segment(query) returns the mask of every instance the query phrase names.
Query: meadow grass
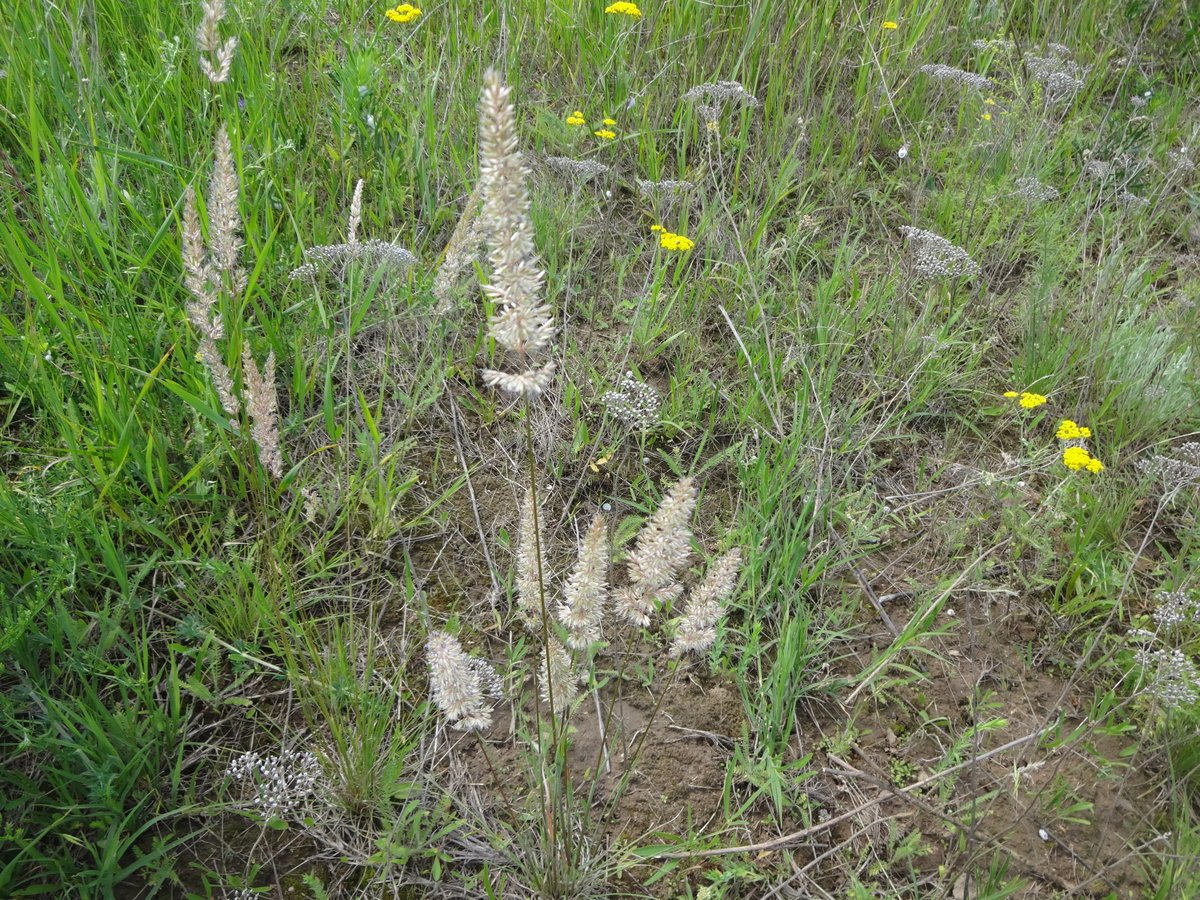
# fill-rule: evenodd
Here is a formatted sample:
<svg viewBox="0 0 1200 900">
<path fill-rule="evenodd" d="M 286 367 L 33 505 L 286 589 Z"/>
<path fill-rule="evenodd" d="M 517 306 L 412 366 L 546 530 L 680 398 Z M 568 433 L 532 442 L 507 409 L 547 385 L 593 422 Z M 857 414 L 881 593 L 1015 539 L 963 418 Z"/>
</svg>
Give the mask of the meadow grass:
<svg viewBox="0 0 1200 900">
<path fill-rule="evenodd" d="M 1196 896 L 1200 889 L 1199 611 L 1164 625 L 1160 590 L 1200 597 L 1200 458 L 1189 471 L 1183 445 L 1198 433 L 1197 9 L 1185 3 L 644 2 L 639 18 L 605 13 L 606 3 L 430 3 L 409 23 L 361 0 L 231 0 L 219 33 L 238 38 L 227 80 L 211 81 L 197 62 L 200 2 L 16 3 L 0 28 L 0 535 L 0 896 L 652 896 L 657 897 Z M 515 563 L 530 457 L 544 495 L 548 606 L 556 606 L 577 540 L 598 511 L 609 519 L 611 548 L 628 547 L 671 483 L 690 476 L 700 490 L 688 587 L 727 549 L 742 548 L 740 581 L 714 645 L 698 659 L 666 662 L 669 633 L 626 627 L 595 653 L 579 710 L 548 741 L 533 696 L 541 638 L 518 627 Z M 515 404 L 485 385 L 479 370 L 508 365 L 489 333 L 491 267 L 469 238 L 460 274 L 438 280 L 452 233 L 477 196 L 477 103 L 490 66 L 511 86 L 530 191 L 532 228 L 556 325 L 557 381 L 538 404 Z M 223 408 L 188 315 L 181 250 L 189 185 L 209 228 L 215 135 L 229 130 L 245 276 L 214 301 L 225 328 L 217 350 L 244 392 L 243 360 L 274 361 L 282 468 L 264 469 L 250 424 Z M 441 628 L 499 671 L 505 698 L 477 743 L 444 724 L 431 701 L 423 646 Z M 361 178 L 359 241 L 385 241 L 416 256 L 406 269 L 351 262 L 290 280 L 311 248 L 342 243 Z M 317 781 L 281 813 L 261 800 L 270 775 L 231 779 L 231 761 L 315 753 Z M 660 398 L 656 420 L 629 427 L 601 399 L 628 376 Z M 940 235 L 979 268 L 973 277 L 942 276 L 900 229 Z M 1103 471 L 1064 466 L 1063 418 L 1091 429 L 1084 445 Z M 757 103 L 683 100 L 691 87 L 737 80 Z M 546 156 L 593 160 L 609 169 L 584 181 L 543 163 Z M 611 783 L 598 771 L 621 743 L 646 749 Z M 1165 479 L 1140 463 L 1158 454 L 1186 460 Z M 653 225 L 695 241 L 682 253 L 663 248 Z M 930 64 L 988 77 L 986 90 L 966 84 Z M 554 782 L 560 819 L 537 806 Z M 1045 397 L 1026 409 L 1009 391 Z M 639 181 L 688 181 L 651 192 Z M 1027 178 L 1056 190 L 1034 199 Z"/>
</svg>

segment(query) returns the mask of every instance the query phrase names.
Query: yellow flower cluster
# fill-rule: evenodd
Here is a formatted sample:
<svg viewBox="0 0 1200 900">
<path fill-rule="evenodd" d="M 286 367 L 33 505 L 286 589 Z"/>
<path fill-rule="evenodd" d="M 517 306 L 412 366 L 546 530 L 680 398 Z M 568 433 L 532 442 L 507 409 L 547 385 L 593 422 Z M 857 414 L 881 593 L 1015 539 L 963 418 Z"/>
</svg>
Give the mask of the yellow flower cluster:
<svg viewBox="0 0 1200 900">
<path fill-rule="evenodd" d="M 1105 467 L 1100 460 L 1092 457 L 1087 449 L 1077 446 L 1064 448 L 1062 462 L 1068 468 L 1075 471 L 1085 469 L 1092 473 L 1098 473 L 1104 471 Z"/>
<path fill-rule="evenodd" d="M 895 30 L 899 27 L 896 21 L 889 20 L 882 23 L 882 28 L 886 30 Z"/>
<path fill-rule="evenodd" d="M 607 117 L 603 119 L 603 125 L 608 126 L 614 126 L 618 123 L 612 118 Z"/>
<path fill-rule="evenodd" d="M 412 4 L 404 3 L 394 8 L 389 8 L 386 12 L 386 16 L 391 20 L 398 23 L 408 23 L 413 21 L 422 15 L 422 10 Z"/>
<path fill-rule="evenodd" d="M 992 114 L 986 111 L 981 114 L 980 118 L 984 121 L 992 121 Z"/>
<path fill-rule="evenodd" d="M 582 112 L 583 111 L 575 110 L 566 118 L 566 124 L 573 126 L 582 126 L 586 124 L 586 120 Z"/>
<path fill-rule="evenodd" d="M 604 140 L 613 140 L 616 136 L 616 132 L 606 128 L 594 131 L 594 135 Z"/>
<path fill-rule="evenodd" d="M 632 2 L 625 2 L 621 0 L 610 5 L 604 10 L 606 14 L 616 14 L 629 16 L 635 18 L 640 18 L 642 13 L 636 4 Z"/>
<path fill-rule="evenodd" d="M 1047 402 L 1047 398 L 1043 395 L 1031 392 L 1026 392 L 1006 391 L 1003 396 L 1010 399 L 1019 399 L 1020 406 L 1025 409 L 1033 409 L 1042 406 Z"/>
<path fill-rule="evenodd" d="M 667 231 L 661 224 L 656 224 L 649 227 L 652 232 L 658 233 L 660 246 L 665 250 L 681 252 L 691 250 L 695 245 L 693 241 L 685 236 Z"/>
<path fill-rule="evenodd" d="M 1056 437 L 1061 440 L 1077 440 L 1090 438 L 1092 435 L 1090 428 L 1078 425 L 1075 421 L 1065 419 L 1060 422 L 1059 428 L 1056 433 Z"/>
</svg>

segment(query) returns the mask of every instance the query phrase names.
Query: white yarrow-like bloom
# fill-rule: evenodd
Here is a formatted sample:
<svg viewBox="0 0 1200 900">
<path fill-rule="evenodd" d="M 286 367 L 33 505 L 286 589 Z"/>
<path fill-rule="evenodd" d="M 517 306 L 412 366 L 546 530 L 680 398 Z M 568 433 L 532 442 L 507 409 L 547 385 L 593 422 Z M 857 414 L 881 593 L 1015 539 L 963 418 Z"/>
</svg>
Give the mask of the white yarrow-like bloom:
<svg viewBox="0 0 1200 900">
<path fill-rule="evenodd" d="M 558 612 L 558 619 L 568 631 L 567 645 L 573 649 L 585 649 L 602 638 L 601 627 L 607 592 L 609 554 L 606 535 L 606 523 L 603 516 L 598 514 L 594 518 L 588 531 L 581 541 L 576 566 L 569 579 Z"/>
<path fill-rule="evenodd" d="M 686 613 L 678 622 L 671 650 L 671 655 L 677 657 L 687 652 L 700 652 L 709 648 L 716 639 L 716 627 L 725 612 L 723 606 L 736 586 L 742 551 L 734 547 L 709 568 L 704 580 L 691 592 Z"/>
<path fill-rule="evenodd" d="M 692 478 L 683 478 L 672 487 L 657 510 L 645 524 L 639 533 L 634 549 L 627 559 L 627 569 L 630 585 L 617 592 L 616 612 L 631 623 L 646 626 L 655 604 L 677 597 L 682 589 L 677 580 L 679 572 L 687 565 L 692 534 L 689 524 L 696 502 L 696 487 Z"/>
<path fill-rule="evenodd" d="M 467 655 L 456 638 L 444 631 L 437 631 L 430 635 L 427 642 L 427 657 L 430 669 L 430 686 L 434 702 L 445 716 L 449 725 L 464 730 L 483 730 L 491 725 L 492 715 L 485 695 L 493 690 L 493 686 L 498 679 L 489 665 Z"/>
</svg>

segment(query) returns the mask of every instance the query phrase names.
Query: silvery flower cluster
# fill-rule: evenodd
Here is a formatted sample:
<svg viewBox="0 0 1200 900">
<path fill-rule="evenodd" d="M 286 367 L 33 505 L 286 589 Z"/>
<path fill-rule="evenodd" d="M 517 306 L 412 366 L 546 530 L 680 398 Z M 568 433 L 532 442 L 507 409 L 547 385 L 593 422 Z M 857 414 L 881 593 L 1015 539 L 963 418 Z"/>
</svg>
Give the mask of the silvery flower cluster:
<svg viewBox="0 0 1200 900">
<path fill-rule="evenodd" d="M 942 64 L 927 64 L 920 67 L 919 71 L 927 75 L 936 81 L 951 82 L 982 91 L 990 89 L 992 82 L 985 76 Z"/>
<path fill-rule="evenodd" d="M 974 276 L 979 274 L 981 268 L 970 257 L 965 250 L 935 233 L 909 226 L 901 226 L 900 230 L 907 242 L 910 253 L 910 264 L 914 272 L 922 278 L 931 279 L 942 277 Z"/>
<path fill-rule="evenodd" d="M 1143 209 L 1149 205 L 1149 200 L 1136 195 L 1126 189 L 1123 188 L 1115 193 L 1114 200 L 1118 205 L 1126 209 L 1138 210 Z"/>
<path fill-rule="evenodd" d="M 281 817 L 299 807 L 314 791 L 322 773 L 317 757 L 309 751 L 286 750 L 278 754 L 264 755 L 252 751 L 245 753 L 233 760 L 225 773 L 237 782 L 248 784 L 253 788 L 254 795 L 250 802 L 267 818 Z"/>
<path fill-rule="evenodd" d="M 1146 690 L 1169 709 L 1190 705 L 1200 699 L 1200 673 L 1192 660 L 1181 650 L 1174 648 L 1153 649 L 1144 646 L 1135 653 L 1135 661 L 1152 675 Z"/>
<path fill-rule="evenodd" d="M 640 431 L 648 431 L 658 423 L 659 403 L 658 394 L 652 386 L 636 379 L 631 371 L 627 371 L 615 388 L 602 395 L 601 402 L 609 413 L 629 428 Z"/>
<path fill-rule="evenodd" d="M 1014 52 L 1016 48 L 1014 41 L 1006 39 L 977 39 L 972 41 L 972 45 L 975 50 L 982 51 Z"/>
<path fill-rule="evenodd" d="M 733 103 L 755 107 L 759 106 L 760 102 L 737 81 L 718 81 L 699 85 L 688 90 L 681 99 L 688 102 L 702 102 L 711 106 L 720 107 L 728 103 Z"/>
<path fill-rule="evenodd" d="M 1044 56 L 1029 55 L 1025 59 L 1026 65 L 1037 81 L 1044 87 L 1047 99 L 1053 102 L 1061 102 L 1071 100 L 1082 88 L 1086 70 L 1069 58 L 1070 52 L 1068 48 L 1057 44 L 1052 44 L 1047 47 L 1048 54 Z"/>
<path fill-rule="evenodd" d="M 1015 185 L 1016 189 L 1014 193 L 1018 197 L 1028 202 L 1051 202 L 1060 198 L 1060 192 L 1053 187 L 1044 184 L 1034 177 L 1023 177 L 1016 180 Z"/>
<path fill-rule="evenodd" d="M 1200 486 L 1200 442 L 1188 442 L 1173 450 L 1173 456 L 1158 454 L 1138 462 L 1138 468 L 1152 477 L 1158 478 L 1163 483 L 1164 493 L 1171 495 L 1189 487 Z"/>
<path fill-rule="evenodd" d="M 1167 156 L 1171 166 L 1171 170 L 1172 174 L 1187 174 L 1193 172 L 1197 166 L 1190 155 L 1189 149 L 1186 145 L 1182 145 L 1178 150 L 1169 150 Z"/>
<path fill-rule="evenodd" d="M 594 160 L 581 160 L 568 157 L 553 156 L 543 158 L 542 162 L 545 167 L 558 174 L 578 182 L 586 182 L 604 174 L 609 171 L 609 166 Z"/>
<path fill-rule="evenodd" d="M 1157 593 L 1156 598 L 1158 604 L 1153 615 L 1160 627 L 1166 630 L 1172 630 L 1189 621 L 1200 624 L 1200 600 L 1181 590 L 1174 591 L 1161 591 Z"/>
<path fill-rule="evenodd" d="M 292 270 L 289 277 L 294 279 L 315 277 L 322 268 L 328 268 L 340 277 L 351 263 L 362 260 L 372 271 L 388 268 L 402 271 L 416 262 L 415 256 L 407 250 L 397 245 L 375 239 L 359 242 L 357 233 L 361 220 L 363 180 L 359 179 L 356 184 L 350 208 L 346 242 L 313 247 L 305 250 L 304 255 L 308 262 Z"/>
<path fill-rule="evenodd" d="M 660 196 L 673 196 L 691 190 L 695 187 L 694 183 L 684 180 L 673 180 L 669 179 L 657 181 L 638 179 L 636 183 L 640 194 L 647 197 Z"/>
</svg>

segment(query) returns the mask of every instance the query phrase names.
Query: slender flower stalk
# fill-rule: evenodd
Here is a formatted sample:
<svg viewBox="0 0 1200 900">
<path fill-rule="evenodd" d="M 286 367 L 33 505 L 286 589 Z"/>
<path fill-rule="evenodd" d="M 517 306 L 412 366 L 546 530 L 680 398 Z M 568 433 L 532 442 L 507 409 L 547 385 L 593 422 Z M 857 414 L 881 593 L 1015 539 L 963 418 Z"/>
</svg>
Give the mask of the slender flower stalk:
<svg viewBox="0 0 1200 900">
<path fill-rule="evenodd" d="M 583 650 L 602 639 L 601 627 L 607 592 L 609 554 L 606 533 L 606 522 L 602 515 L 596 514 L 588 531 L 581 541 L 576 565 L 569 579 L 558 612 L 559 620 L 568 631 L 567 644 L 572 649 Z"/>
<path fill-rule="evenodd" d="M 542 610 L 541 576 L 546 567 L 544 557 L 539 559 L 544 543 L 544 535 L 540 529 L 541 516 L 536 513 L 534 492 L 531 485 L 527 490 L 522 503 L 518 537 L 516 583 L 517 603 L 527 628 L 537 633 Z"/>
<path fill-rule="evenodd" d="M 247 406 L 251 422 L 251 434 L 263 465 L 277 480 L 283 478 L 283 468 L 278 417 L 278 399 L 275 382 L 275 357 L 273 351 L 269 352 L 264 369 L 261 373 L 247 344 L 243 344 L 243 377 L 248 401 Z"/>
</svg>

